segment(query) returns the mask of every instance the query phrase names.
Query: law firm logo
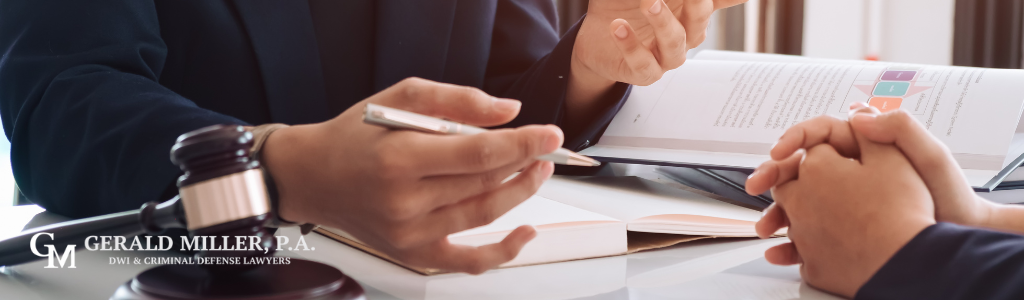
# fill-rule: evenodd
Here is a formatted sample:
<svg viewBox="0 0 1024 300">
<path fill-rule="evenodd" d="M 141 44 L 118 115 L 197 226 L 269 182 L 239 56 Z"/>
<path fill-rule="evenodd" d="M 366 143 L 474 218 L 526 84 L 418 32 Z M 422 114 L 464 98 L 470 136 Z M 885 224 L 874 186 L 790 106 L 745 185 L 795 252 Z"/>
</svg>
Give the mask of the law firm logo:
<svg viewBox="0 0 1024 300">
<path fill-rule="evenodd" d="M 45 268 L 64 268 L 70 256 L 70 265 L 66 268 L 76 268 L 75 263 L 75 251 L 76 245 L 69 245 L 64 249 L 63 254 L 60 254 L 52 244 L 47 244 L 43 245 L 47 250 L 46 255 L 40 252 L 37 246 L 37 240 L 40 235 L 47 235 L 51 240 L 55 239 L 53 233 L 41 232 L 34 235 L 31 239 L 30 244 L 30 248 L 33 254 L 42 257 L 48 257 L 49 263 Z M 57 261 L 60 267 L 55 266 L 55 261 Z"/>
</svg>

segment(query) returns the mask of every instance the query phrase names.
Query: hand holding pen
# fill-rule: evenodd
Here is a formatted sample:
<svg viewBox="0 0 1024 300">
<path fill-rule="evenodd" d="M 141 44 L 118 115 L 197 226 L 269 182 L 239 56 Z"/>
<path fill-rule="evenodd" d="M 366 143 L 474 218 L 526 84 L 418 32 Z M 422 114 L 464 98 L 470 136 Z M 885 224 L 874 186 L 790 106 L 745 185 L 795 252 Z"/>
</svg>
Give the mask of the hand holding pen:
<svg viewBox="0 0 1024 300">
<path fill-rule="evenodd" d="M 340 229 L 375 249 L 415 267 L 444 269 L 459 272 L 479 273 L 511 260 L 536 231 L 527 225 L 514 230 L 500 242 L 474 247 L 452 244 L 446 239 L 449 234 L 488 224 L 532 196 L 554 170 L 551 162 L 537 161 L 536 157 L 556 151 L 563 143 L 562 132 L 553 126 L 534 125 L 492 131 L 470 136 L 436 135 L 367 125 L 363 122 L 366 104 L 375 104 L 482 126 L 496 126 L 513 120 L 520 112 L 521 102 L 508 99 L 497 99 L 476 89 L 412 78 L 408 78 L 366 99 L 325 122 L 280 128 L 267 138 L 260 160 L 272 175 L 278 192 L 280 217 L 291 222 L 310 223 Z M 515 172 L 520 174 L 507 181 Z"/>
<path fill-rule="evenodd" d="M 413 130 L 428 133 L 448 135 L 473 135 L 486 132 L 486 129 L 444 120 L 397 109 L 368 103 L 364 111 L 364 123 L 371 124 L 393 129 Z M 577 166 L 599 166 L 601 163 L 591 158 L 573 152 L 564 148 L 560 148 L 554 152 L 540 156 L 538 160 L 550 161 L 557 164 Z"/>
</svg>

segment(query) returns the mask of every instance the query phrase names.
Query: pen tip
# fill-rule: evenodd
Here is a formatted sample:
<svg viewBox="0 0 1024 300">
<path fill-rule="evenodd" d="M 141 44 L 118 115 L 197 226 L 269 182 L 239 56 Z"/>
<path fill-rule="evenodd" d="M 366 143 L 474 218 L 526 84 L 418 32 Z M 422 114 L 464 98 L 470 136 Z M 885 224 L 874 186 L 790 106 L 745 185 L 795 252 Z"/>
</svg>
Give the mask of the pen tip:
<svg viewBox="0 0 1024 300">
<path fill-rule="evenodd" d="M 578 166 L 587 166 L 592 167 L 601 165 L 601 162 L 598 161 L 586 156 L 575 153 L 570 153 L 567 165 Z"/>
</svg>

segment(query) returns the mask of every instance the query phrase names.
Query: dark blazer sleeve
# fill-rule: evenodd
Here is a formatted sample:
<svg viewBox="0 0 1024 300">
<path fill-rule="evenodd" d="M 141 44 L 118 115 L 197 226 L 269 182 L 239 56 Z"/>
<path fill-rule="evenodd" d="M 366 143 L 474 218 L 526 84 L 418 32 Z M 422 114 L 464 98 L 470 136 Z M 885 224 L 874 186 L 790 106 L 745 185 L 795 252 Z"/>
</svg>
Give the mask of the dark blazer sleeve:
<svg viewBox="0 0 1024 300">
<path fill-rule="evenodd" d="M 177 136 L 185 132 L 213 124 L 243 124 L 240 120 L 203 109 L 157 83 L 168 50 L 161 39 L 156 10 L 151 0 L 39 1 L 0 1 L 0 110 L 6 135 L 10 140 L 13 171 L 20 188 L 29 199 L 53 212 L 72 217 L 88 216 L 138 208 L 143 202 L 159 200 L 162 192 L 170 190 L 179 172 L 169 161 L 169 150 Z"/>
<path fill-rule="evenodd" d="M 946 223 L 939 223 L 928 228 L 920 233 L 892 257 L 857 293 L 856 299 L 1024 299 L 1024 236 L 967 227 Z"/>
<path fill-rule="evenodd" d="M 531 0 L 499 0 L 497 9 L 484 90 L 494 95 L 521 100 L 523 104 L 522 113 L 508 125 L 514 127 L 530 124 L 554 124 L 566 128 L 563 123 L 567 86 L 573 48 L 581 21 L 568 30 L 560 40 L 557 34 L 557 14 L 553 1 Z M 617 112 L 628 95 L 630 86 L 619 82 L 601 103 L 606 105 L 599 114 L 592 117 L 585 126 L 573 126 L 581 129 L 566 133 L 565 148 L 579 150 L 594 143 Z"/>
</svg>

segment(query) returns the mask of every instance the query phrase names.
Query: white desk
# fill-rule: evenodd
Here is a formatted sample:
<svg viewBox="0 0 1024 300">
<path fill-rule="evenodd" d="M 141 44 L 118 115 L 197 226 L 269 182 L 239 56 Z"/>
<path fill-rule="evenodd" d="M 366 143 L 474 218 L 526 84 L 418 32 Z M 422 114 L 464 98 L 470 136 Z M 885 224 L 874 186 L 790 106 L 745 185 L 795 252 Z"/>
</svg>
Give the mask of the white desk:
<svg viewBox="0 0 1024 300">
<path fill-rule="evenodd" d="M 457 274 L 422 276 L 316 234 L 309 234 L 305 241 L 316 250 L 300 253 L 286 251 L 281 254 L 324 262 L 335 266 L 361 283 L 370 299 L 836 299 L 831 296 L 801 284 L 797 267 L 779 267 L 768 264 L 761 256 L 764 249 L 785 241 L 781 239 L 767 240 L 742 239 L 693 242 L 679 246 L 629 255 L 490 271 L 480 276 Z M 47 261 L 41 260 L 0 270 L 0 299 L 107 299 L 118 287 L 138 273 L 153 266 L 110 264 L 110 256 L 146 257 L 182 255 L 169 252 L 110 252 L 78 251 L 76 257 L 77 269 L 43 269 Z M 0 239 L 18 232 L 30 222 L 35 226 L 63 220 L 34 206 L 0 207 Z M 278 233 L 294 240 L 298 237 L 297 229 L 289 228 Z"/>
<path fill-rule="evenodd" d="M 786 240 L 782 239 L 765 240 L 743 239 L 700 241 L 663 249 L 629 255 L 490 271 L 480 276 L 457 274 L 422 276 L 315 234 L 311 234 L 305 239 L 315 252 L 285 252 L 280 254 L 324 262 L 337 267 L 363 285 L 369 299 L 630 299 L 837 299 L 801 283 L 797 267 L 779 267 L 768 264 L 762 257 L 763 250 Z M 107 299 L 119 286 L 151 265 L 111 265 L 108 259 L 113 256 L 152 257 L 182 255 L 168 252 L 106 252 L 78 251 L 76 259 L 77 269 L 44 269 L 45 260 L 0 269 L 0 299 Z M 34 206 L 0 207 L 0 239 L 16 234 L 30 222 L 35 226 L 63 220 Z M 1010 202 L 1024 198 L 1024 191 L 1008 191 L 982 195 Z M 278 233 L 295 241 L 298 235 L 297 229 L 289 228 Z"/>
</svg>

